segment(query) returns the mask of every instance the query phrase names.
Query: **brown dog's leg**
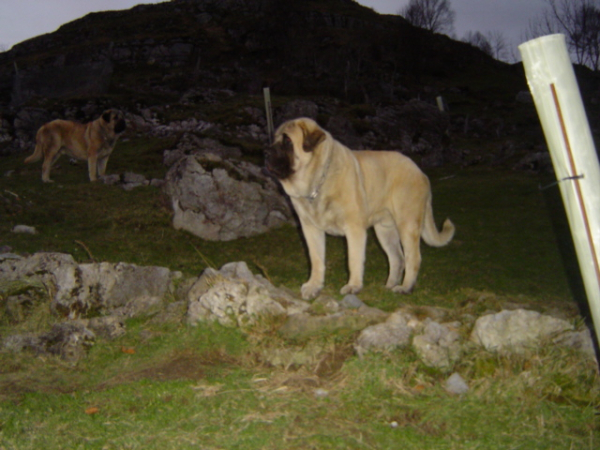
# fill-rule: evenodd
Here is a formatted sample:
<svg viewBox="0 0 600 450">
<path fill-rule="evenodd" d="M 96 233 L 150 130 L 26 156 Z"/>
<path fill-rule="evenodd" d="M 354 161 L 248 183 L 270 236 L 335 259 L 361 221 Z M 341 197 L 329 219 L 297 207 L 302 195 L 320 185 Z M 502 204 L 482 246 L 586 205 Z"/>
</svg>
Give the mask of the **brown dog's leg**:
<svg viewBox="0 0 600 450">
<path fill-rule="evenodd" d="M 98 170 L 97 171 L 98 158 L 97 151 L 94 149 L 90 148 L 88 154 L 88 167 L 89 179 L 93 182 L 97 180 L 97 176 Z"/>
<path fill-rule="evenodd" d="M 100 159 L 97 162 L 98 176 L 102 178 L 105 174 L 108 160 L 108 156 L 105 157 Z"/>
<path fill-rule="evenodd" d="M 50 178 L 50 172 L 52 167 L 60 157 L 60 144 L 50 144 L 44 151 L 44 160 L 42 166 L 42 181 L 46 183 L 53 182 Z"/>
</svg>

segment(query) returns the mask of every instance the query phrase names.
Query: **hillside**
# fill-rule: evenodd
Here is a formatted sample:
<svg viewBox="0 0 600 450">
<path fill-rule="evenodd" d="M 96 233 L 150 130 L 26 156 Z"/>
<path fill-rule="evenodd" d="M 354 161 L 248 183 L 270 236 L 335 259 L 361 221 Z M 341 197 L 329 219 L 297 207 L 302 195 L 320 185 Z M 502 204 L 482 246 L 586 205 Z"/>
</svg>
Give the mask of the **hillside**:
<svg viewBox="0 0 600 450">
<path fill-rule="evenodd" d="M 525 87 L 518 73 L 509 66 L 495 61 L 471 46 L 412 27 L 400 17 L 381 15 L 350 0 L 304 1 L 177 0 L 153 5 L 141 5 L 125 11 L 93 13 L 63 26 L 55 32 L 28 40 L 0 55 L 0 103 L 16 105 L 26 103 L 37 96 L 62 98 L 71 96 L 114 95 L 137 97 L 153 92 L 175 95 L 197 85 L 230 89 L 239 93 L 258 94 L 265 85 L 281 95 L 330 95 L 357 103 L 387 101 L 413 96 L 427 86 L 439 88 L 464 87 L 459 79 L 466 74 L 483 79 L 492 72 L 513 90 Z"/>
<path fill-rule="evenodd" d="M 262 88 L 270 86 L 275 110 L 291 101 L 301 99 L 317 103 L 316 118 L 346 144 L 356 147 L 394 148 L 443 163 L 439 155 L 424 154 L 423 148 L 451 154 L 444 160 L 464 164 L 508 162 L 515 165 L 525 155 L 543 150 L 544 140 L 531 100 L 518 94 L 528 91 L 522 67 L 498 62 L 471 45 L 413 27 L 400 16 L 381 15 L 351 0 L 292 0 L 284 3 L 274 0 L 175 0 L 163 3 L 137 6 L 129 10 L 94 13 L 60 27 L 56 32 L 32 38 L 0 54 L 0 154 L 30 149 L 35 131 L 44 121 L 58 117 L 84 121 L 92 120 L 106 107 L 116 107 L 136 116 L 150 115 L 163 123 L 190 118 L 221 124 L 245 122 L 263 129 Z M 596 75 L 581 70 L 593 129 L 597 129 L 600 84 Z M 443 117 L 434 117 L 437 97 L 442 97 L 447 107 Z M 262 148 L 265 142 L 245 142 L 242 147 Z M 254 108 L 251 117 L 241 117 L 240 111 Z M 396 130 L 398 122 L 404 125 L 400 134 Z M 378 128 L 374 121 L 386 122 Z"/>
</svg>

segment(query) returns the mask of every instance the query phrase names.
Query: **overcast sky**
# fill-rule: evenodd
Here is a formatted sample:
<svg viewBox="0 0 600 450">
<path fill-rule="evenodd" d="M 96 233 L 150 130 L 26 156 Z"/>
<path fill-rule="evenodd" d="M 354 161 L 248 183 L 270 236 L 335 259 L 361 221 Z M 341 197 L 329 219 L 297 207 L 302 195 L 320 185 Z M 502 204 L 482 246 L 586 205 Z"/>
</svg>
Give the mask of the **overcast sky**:
<svg viewBox="0 0 600 450">
<path fill-rule="evenodd" d="M 17 43 L 35 36 L 55 31 L 61 25 L 82 17 L 90 12 L 97 11 L 128 9 L 140 3 L 159 3 L 161 0 L 0 0 L 0 50 L 7 50 Z M 545 5 L 544 0 L 450 0 L 451 7 L 456 13 L 455 22 L 456 38 L 461 39 L 469 31 L 479 31 L 483 33 L 490 31 L 498 31 L 503 34 L 508 44 L 515 47 L 522 42 L 530 20 L 542 12 Z M 371 7 L 377 12 L 385 14 L 395 14 L 407 4 L 409 0 L 358 0 L 358 3 Z"/>
</svg>

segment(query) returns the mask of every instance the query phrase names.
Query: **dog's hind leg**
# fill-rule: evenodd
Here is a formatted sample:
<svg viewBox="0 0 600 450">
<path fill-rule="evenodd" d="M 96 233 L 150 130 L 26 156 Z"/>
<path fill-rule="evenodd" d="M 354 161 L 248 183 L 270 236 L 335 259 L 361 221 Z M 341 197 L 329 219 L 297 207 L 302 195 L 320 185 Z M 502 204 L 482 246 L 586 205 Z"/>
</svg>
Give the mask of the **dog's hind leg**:
<svg viewBox="0 0 600 450">
<path fill-rule="evenodd" d="M 406 224 L 400 228 L 400 239 L 404 250 L 405 260 L 405 272 L 402 284 L 393 288 L 394 292 L 405 294 L 412 292 L 416 283 L 417 276 L 420 268 L 421 260 L 420 243 L 421 235 L 419 223 Z"/>
<path fill-rule="evenodd" d="M 46 183 L 51 182 L 50 176 L 50 172 L 52 167 L 56 162 L 59 158 L 61 154 L 61 144 L 53 142 L 48 145 L 44 152 L 44 160 L 42 166 L 42 181 Z"/>
<path fill-rule="evenodd" d="M 398 232 L 393 220 L 391 223 L 387 223 L 381 222 L 374 225 L 374 229 L 379 242 L 387 256 L 389 264 L 389 275 L 385 286 L 390 289 L 396 286 L 404 269 L 404 256 Z"/>
<path fill-rule="evenodd" d="M 25 159 L 24 162 L 28 164 L 34 162 L 38 161 L 42 158 L 43 154 L 42 147 L 40 143 L 36 143 L 35 150 L 34 148 L 34 153 Z"/>
</svg>

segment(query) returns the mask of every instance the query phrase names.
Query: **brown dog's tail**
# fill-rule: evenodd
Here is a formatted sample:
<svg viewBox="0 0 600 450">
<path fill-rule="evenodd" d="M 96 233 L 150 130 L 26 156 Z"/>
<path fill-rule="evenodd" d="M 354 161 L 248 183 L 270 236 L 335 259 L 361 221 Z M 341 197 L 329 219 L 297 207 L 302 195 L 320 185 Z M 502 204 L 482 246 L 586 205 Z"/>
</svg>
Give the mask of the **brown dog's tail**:
<svg viewBox="0 0 600 450">
<path fill-rule="evenodd" d="M 32 163 L 38 161 L 42 158 L 43 154 L 41 145 L 38 142 L 35 147 L 34 153 L 28 157 L 23 161 L 26 163 Z"/>
<path fill-rule="evenodd" d="M 422 237 L 426 244 L 436 247 L 439 247 L 447 245 L 453 237 L 455 232 L 455 227 L 451 220 L 447 218 L 444 222 L 441 231 L 438 231 L 435 223 L 430 199 L 426 208 Z"/>
</svg>

